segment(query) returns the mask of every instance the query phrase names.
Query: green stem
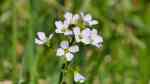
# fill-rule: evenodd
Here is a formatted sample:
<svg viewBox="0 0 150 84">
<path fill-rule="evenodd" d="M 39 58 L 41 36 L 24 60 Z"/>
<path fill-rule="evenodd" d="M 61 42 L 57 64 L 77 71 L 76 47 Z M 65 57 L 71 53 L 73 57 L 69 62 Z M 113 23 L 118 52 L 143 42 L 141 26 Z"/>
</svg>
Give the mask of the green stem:
<svg viewBox="0 0 150 84">
<path fill-rule="evenodd" d="M 66 63 L 62 64 L 61 70 L 62 70 L 59 77 L 59 83 L 57 84 L 61 84 L 63 80 L 64 74 L 65 69 L 64 71 L 65 67 L 65 64 Z"/>
<path fill-rule="evenodd" d="M 59 83 L 57 84 L 63 84 L 67 82 L 63 81 L 65 75 L 65 71 L 67 71 L 69 66 L 70 62 L 67 62 L 63 63 L 61 68 L 62 70 L 59 77 Z"/>
<path fill-rule="evenodd" d="M 17 22 L 16 17 L 17 17 L 16 12 L 16 1 L 14 0 L 12 0 L 12 64 L 13 66 L 12 79 L 15 84 L 17 80 L 17 77 L 16 72 L 17 72 L 16 68 L 17 64 L 16 53 L 16 48 L 17 34 L 17 24 L 16 26 Z"/>
</svg>

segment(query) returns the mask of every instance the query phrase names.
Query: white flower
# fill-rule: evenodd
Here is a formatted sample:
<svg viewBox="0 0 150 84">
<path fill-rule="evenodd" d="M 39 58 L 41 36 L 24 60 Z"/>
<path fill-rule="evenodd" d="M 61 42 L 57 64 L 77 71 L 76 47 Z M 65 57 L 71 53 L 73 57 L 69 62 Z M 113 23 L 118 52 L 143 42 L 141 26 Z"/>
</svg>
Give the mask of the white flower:
<svg viewBox="0 0 150 84">
<path fill-rule="evenodd" d="M 91 15 L 89 14 L 84 15 L 84 13 L 81 13 L 81 16 L 84 22 L 90 26 L 98 24 L 98 21 L 97 20 L 93 20 Z"/>
<path fill-rule="evenodd" d="M 77 72 L 74 72 L 74 80 L 75 82 L 84 83 L 84 82 L 86 79 L 84 76 Z"/>
<path fill-rule="evenodd" d="M 102 46 L 103 38 L 99 35 L 97 34 L 97 30 L 96 29 L 92 29 L 91 34 L 91 44 L 94 45 L 99 48 Z"/>
<path fill-rule="evenodd" d="M 79 47 L 77 45 L 69 46 L 69 45 L 68 41 L 62 41 L 60 44 L 60 48 L 57 49 L 57 51 L 56 55 L 59 56 L 65 56 L 65 57 L 67 61 L 71 61 L 74 57 L 74 55 L 73 54 L 79 51 Z"/>
<path fill-rule="evenodd" d="M 90 44 L 91 36 L 91 32 L 89 28 L 85 28 L 87 29 L 82 30 L 81 35 L 82 37 L 81 42 L 85 43 L 86 44 Z"/>
<path fill-rule="evenodd" d="M 89 44 L 90 42 L 90 37 L 91 35 L 90 34 L 91 32 L 89 28 L 83 29 L 85 30 L 80 31 L 80 28 L 79 27 L 75 27 L 74 29 L 73 27 L 74 36 L 75 34 L 75 39 L 77 43 L 80 42 L 84 42 L 82 43 Z"/>
<path fill-rule="evenodd" d="M 103 41 L 102 37 L 99 35 L 98 34 L 96 29 L 94 29 L 90 30 L 89 28 L 85 28 L 85 29 L 81 31 L 79 27 L 75 27 L 73 30 L 75 37 L 75 39 L 77 43 L 80 42 L 84 43 L 85 44 L 91 44 L 99 48 L 100 46 L 101 48 L 101 44 Z"/>
<path fill-rule="evenodd" d="M 73 24 L 77 24 L 77 23 L 80 18 L 78 14 L 73 15 L 72 13 L 68 12 L 67 11 L 64 15 L 65 18 L 64 23 L 68 24 L 69 25 Z"/>
<path fill-rule="evenodd" d="M 72 31 L 68 29 L 69 24 L 68 26 L 68 24 L 64 22 L 64 23 L 61 21 L 56 21 L 55 24 L 56 28 L 55 32 L 58 33 L 63 33 L 65 35 L 72 35 Z"/>
<path fill-rule="evenodd" d="M 37 34 L 38 38 L 35 38 L 35 43 L 39 45 L 42 45 L 48 42 L 48 40 L 50 40 L 53 36 L 53 34 L 50 34 L 48 38 L 46 36 L 44 32 L 37 32 Z"/>
</svg>

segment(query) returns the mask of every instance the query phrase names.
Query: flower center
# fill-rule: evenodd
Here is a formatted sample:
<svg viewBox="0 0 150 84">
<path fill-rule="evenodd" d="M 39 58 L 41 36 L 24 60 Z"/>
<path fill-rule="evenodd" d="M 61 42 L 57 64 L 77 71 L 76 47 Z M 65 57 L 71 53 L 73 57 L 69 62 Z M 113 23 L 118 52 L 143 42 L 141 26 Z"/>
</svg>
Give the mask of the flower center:
<svg viewBox="0 0 150 84">
<path fill-rule="evenodd" d="M 68 47 L 67 49 L 66 47 L 64 50 L 65 53 L 68 53 L 69 51 Z"/>
</svg>

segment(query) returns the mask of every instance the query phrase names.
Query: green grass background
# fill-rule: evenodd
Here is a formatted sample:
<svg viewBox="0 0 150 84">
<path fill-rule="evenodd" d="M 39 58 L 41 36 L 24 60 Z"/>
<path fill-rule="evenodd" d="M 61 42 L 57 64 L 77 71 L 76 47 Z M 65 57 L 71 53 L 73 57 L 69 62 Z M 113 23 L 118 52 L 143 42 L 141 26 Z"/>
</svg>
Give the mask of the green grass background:
<svg viewBox="0 0 150 84">
<path fill-rule="evenodd" d="M 36 35 L 36 32 L 41 31 L 46 32 L 47 35 L 54 32 L 55 27 L 54 22 L 59 16 L 64 14 L 64 12 L 69 11 L 76 13 L 82 12 L 89 13 L 96 19 L 100 22 L 95 28 L 99 30 L 104 39 L 103 47 L 99 49 L 91 46 L 81 46 L 80 51 L 76 56 L 74 63 L 80 66 L 81 72 L 87 79 L 85 84 L 150 84 L 150 0 L 0 0 L 0 81 L 8 80 L 12 80 L 14 84 L 21 84 L 21 80 L 25 82 L 24 84 L 40 84 L 38 81 L 43 80 L 48 83 L 42 82 L 41 84 L 58 84 L 58 80 L 61 68 L 60 70 L 62 62 L 60 58 L 56 56 L 56 50 L 60 42 L 61 36 L 57 36 L 53 38 L 50 47 L 42 46 L 38 46 L 34 43 L 34 39 Z"/>
</svg>

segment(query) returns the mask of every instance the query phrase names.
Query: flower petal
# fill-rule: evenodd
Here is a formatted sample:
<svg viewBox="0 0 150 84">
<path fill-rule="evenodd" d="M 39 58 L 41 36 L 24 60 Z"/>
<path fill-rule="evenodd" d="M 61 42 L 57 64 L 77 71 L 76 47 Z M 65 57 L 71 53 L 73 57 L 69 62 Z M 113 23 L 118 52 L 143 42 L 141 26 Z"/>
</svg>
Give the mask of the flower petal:
<svg viewBox="0 0 150 84">
<path fill-rule="evenodd" d="M 57 21 L 56 20 L 55 25 L 57 29 L 62 29 L 63 27 L 63 22 L 59 21 Z"/>
<path fill-rule="evenodd" d="M 69 52 L 65 54 L 66 59 L 67 61 L 71 61 L 74 57 L 75 56 L 71 53 Z"/>
<path fill-rule="evenodd" d="M 74 33 L 70 30 L 66 30 L 64 33 L 64 35 L 72 35 Z"/>
<path fill-rule="evenodd" d="M 72 13 L 68 12 L 67 11 L 64 15 L 65 19 L 65 23 L 69 24 L 68 25 L 72 24 L 72 17 L 73 17 Z"/>
<path fill-rule="evenodd" d="M 38 39 L 35 39 L 35 43 L 39 45 L 41 45 L 45 43 L 46 42 Z"/>
<path fill-rule="evenodd" d="M 82 30 L 81 34 L 83 38 L 84 37 L 90 38 L 91 34 L 91 30 L 89 28 L 85 28 L 87 29 Z"/>
<path fill-rule="evenodd" d="M 47 39 L 45 33 L 43 32 L 39 32 L 37 33 L 39 40 L 46 40 Z"/>
<path fill-rule="evenodd" d="M 69 42 L 67 41 L 62 41 L 60 44 L 61 48 L 63 48 L 64 49 L 69 47 Z"/>
<path fill-rule="evenodd" d="M 73 28 L 73 32 L 75 35 L 79 35 L 80 33 L 80 28 L 79 27 L 75 27 Z"/>
<path fill-rule="evenodd" d="M 88 22 L 92 20 L 92 16 L 89 14 L 88 14 L 84 16 L 83 19 L 85 22 Z"/>
<path fill-rule="evenodd" d="M 68 12 L 67 11 L 64 15 L 65 19 L 72 19 L 72 15 L 73 17 L 72 13 Z"/>
<path fill-rule="evenodd" d="M 72 19 L 72 24 L 76 24 L 78 22 L 79 18 L 80 18 L 78 14 L 75 14 Z"/>
<path fill-rule="evenodd" d="M 70 52 L 75 53 L 79 51 L 79 47 L 76 45 L 72 46 L 69 48 L 69 50 Z"/>
<path fill-rule="evenodd" d="M 62 48 L 58 48 L 57 51 L 56 55 L 59 56 L 63 56 L 64 54 L 64 50 Z"/>
<path fill-rule="evenodd" d="M 93 21 L 89 21 L 89 24 L 90 26 L 98 24 L 98 21 L 96 20 L 91 20 Z"/>
<path fill-rule="evenodd" d="M 86 79 L 86 78 L 77 72 L 74 72 L 74 81 L 76 82 L 83 83 Z"/>
<path fill-rule="evenodd" d="M 81 43 L 82 42 L 85 44 L 90 44 L 91 40 L 90 38 L 85 37 L 81 39 Z"/>
<path fill-rule="evenodd" d="M 80 42 L 80 28 L 78 27 L 74 27 L 73 30 L 73 34 L 74 32 L 76 42 Z"/>
</svg>

